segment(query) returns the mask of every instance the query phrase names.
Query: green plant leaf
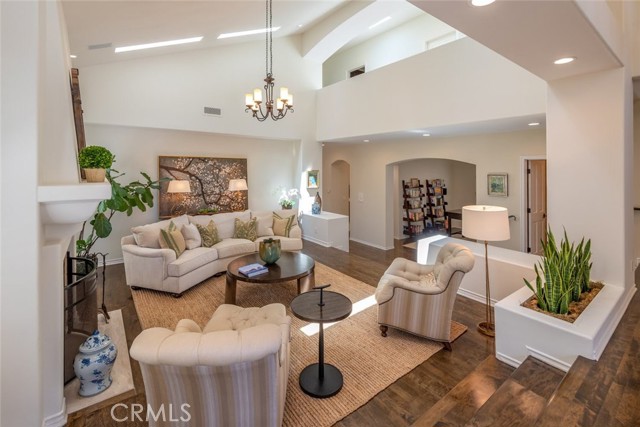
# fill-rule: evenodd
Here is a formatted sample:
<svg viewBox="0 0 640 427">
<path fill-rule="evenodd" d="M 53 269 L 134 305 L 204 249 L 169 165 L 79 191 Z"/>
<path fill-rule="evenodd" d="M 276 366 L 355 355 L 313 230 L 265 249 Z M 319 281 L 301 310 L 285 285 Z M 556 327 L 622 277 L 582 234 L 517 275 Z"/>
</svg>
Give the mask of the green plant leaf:
<svg viewBox="0 0 640 427">
<path fill-rule="evenodd" d="M 95 216 L 93 223 L 93 227 L 95 231 L 97 236 L 101 238 L 105 238 L 109 236 L 112 230 L 112 226 L 108 218 L 102 213 L 100 213 Z"/>
</svg>

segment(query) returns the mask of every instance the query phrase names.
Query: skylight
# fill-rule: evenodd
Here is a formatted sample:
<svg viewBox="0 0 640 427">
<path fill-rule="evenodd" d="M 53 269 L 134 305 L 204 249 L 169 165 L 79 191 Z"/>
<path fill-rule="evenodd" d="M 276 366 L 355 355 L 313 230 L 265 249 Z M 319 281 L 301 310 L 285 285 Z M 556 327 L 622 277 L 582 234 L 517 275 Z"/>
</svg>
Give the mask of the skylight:
<svg viewBox="0 0 640 427">
<path fill-rule="evenodd" d="M 237 32 L 227 33 L 223 33 L 218 36 L 217 39 L 222 39 L 236 37 L 258 34 L 269 32 L 269 28 L 264 28 L 260 29 L 250 30 Z M 281 27 L 274 27 L 271 29 L 271 33 L 272 32 L 278 31 Z"/>
<path fill-rule="evenodd" d="M 166 41 L 144 44 L 119 47 L 115 48 L 115 53 L 119 53 L 138 50 L 169 46 L 190 43 L 197 42 L 201 41 L 204 38 L 201 36 L 197 37 Z"/>
</svg>

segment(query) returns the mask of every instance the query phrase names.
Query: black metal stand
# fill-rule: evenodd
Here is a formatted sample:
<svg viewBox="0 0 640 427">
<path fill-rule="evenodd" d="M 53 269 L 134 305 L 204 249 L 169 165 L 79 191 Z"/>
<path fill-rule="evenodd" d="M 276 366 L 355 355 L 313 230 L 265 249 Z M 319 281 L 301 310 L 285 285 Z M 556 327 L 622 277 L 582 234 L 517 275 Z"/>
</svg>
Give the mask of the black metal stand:
<svg viewBox="0 0 640 427">
<path fill-rule="evenodd" d="M 105 318 L 105 323 L 109 323 L 110 318 L 105 302 L 106 275 L 106 256 L 109 254 L 100 253 L 96 253 L 96 260 L 99 254 L 102 258 L 102 301 L 100 309 L 99 309 L 103 314 Z"/>
<path fill-rule="evenodd" d="M 343 377 L 339 369 L 332 365 L 324 363 L 324 332 L 323 323 L 319 321 L 319 363 L 308 365 L 301 373 L 299 379 L 299 383 L 302 390 L 307 394 L 317 398 L 325 398 L 333 396 L 339 392 L 343 385 Z M 320 290 L 320 302 L 317 304 L 322 308 L 325 304 L 323 301 L 323 290 L 331 285 L 329 284 L 315 287 L 314 289 Z"/>
</svg>

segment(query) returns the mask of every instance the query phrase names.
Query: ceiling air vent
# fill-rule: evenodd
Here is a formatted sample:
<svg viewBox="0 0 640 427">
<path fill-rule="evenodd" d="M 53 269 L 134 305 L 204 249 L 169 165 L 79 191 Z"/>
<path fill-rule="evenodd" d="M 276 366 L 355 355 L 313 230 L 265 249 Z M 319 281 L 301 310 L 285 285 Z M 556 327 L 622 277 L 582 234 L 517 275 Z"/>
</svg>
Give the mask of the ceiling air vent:
<svg viewBox="0 0 640 427">
<path fill-rule="evenodd" d="M 204 115 L 209 116 L 221 117 L 222 115 L 221 108 L 211 107 L 209 107 L 205 106 L 203 111 L 204 113 Z"/>
<path fill-rule="evenodd" d="M 89 45 L 88 48 L 90 50 L 94 50 L 108 48 L 112 47 L 112 43 L 101 43 L 103 44 L 99 44 Z"/>
</svg>

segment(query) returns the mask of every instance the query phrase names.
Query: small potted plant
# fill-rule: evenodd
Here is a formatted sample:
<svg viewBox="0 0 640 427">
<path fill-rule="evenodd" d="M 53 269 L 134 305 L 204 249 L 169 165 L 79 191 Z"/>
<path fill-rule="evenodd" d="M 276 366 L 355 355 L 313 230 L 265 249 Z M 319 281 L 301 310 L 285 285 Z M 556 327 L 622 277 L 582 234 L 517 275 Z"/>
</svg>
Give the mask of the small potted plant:
<svg viewBox="0 0 640 427">
<path fill-rule="evenodd" d="M 293 188 L 288 190 L 284 187 L 279 187 L 278 191 L 280 195 L 278 202 L 283 209 L 292 209 L 295 205 L 296 201 L 299 197 L 299 193 L 297 189 Z"/>
<path fill-rule="evenodd" d="M 87 182 L 104 182 L 107 169 L 111 167 L 115 158 L 113 154 L 107 149 L 101 146 L 87 146 L 80 151 L 78 157 L 79 166 L 84 170 Z"/>
</svg>

